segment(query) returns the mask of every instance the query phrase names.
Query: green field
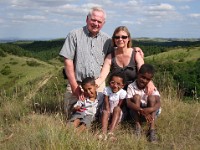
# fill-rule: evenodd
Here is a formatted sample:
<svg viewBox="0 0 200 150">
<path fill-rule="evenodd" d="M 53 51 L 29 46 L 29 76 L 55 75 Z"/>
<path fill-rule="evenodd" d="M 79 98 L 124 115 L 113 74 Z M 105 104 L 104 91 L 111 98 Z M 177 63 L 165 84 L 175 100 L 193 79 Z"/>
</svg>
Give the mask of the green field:
<svg viewBox="0 0 200 150">
<path fill-rule="evenodd" d="M 17 85 L 18 84 L 24 84 L 37 78 L 44 76 L 50 72 L 53 72 L 56 68 L 56 66 L 50 64 L 33 58 L 24 57 L 20 57 L 13 55 L 7 55 L 7 57 L 1 57 L 0 60 L 0 70 L 1 72 L 4 68 L 8 68 L 8 69 L 10 73 L 5 75 L 1 73 L 0 74 L 0 87 L 3 88 L 4 86 L 8 87 L 12 87 Z M 30 64 L 32 61 L 33 65 L 31 67 Z"/>
<path fill-rule="evenodd" d="M 169 62 L 171 61 L 176 63 L 180 62 L 193 61 L 198 61 L 196 60 L 200 59 L 200 47 L 195 47 L 191 48 L 178 48 L 170 50 L 166 52 L 160 53 L 156 55 L 148 56 L 144 59 L 149 60 L 154 60 L 159 63 L 159 62 L 162 63 Z"/>
<path fill-rule="evenodd" d="M 41 47 L 47 47 L 45 43 L 51 46 L 51 42 L 38 42 L 34 43 L 20 42 L 18 44 L 30 49 L 23 49 L 34 54 L 35 58 L 31 57 L 26 57 L 17 55 L 19 51 L 15 51 L 16 55 L 11 54 L 12 50 L 16 45 L 12 46 L 10 50 L 3 51 L 0 44 L 0 52 L 4 51 L 5 55 L 0 56 L 0 135 L 0 150 L 30 150 L 34 149 L 39 150 L 115 150 L 188 150 L 200 150 L 200 106 L 198 97 L 190 97 L 189 101 L 183 100 L 183 95 L 181 95 L 181 89 L 177 89 L 177 84 L 174 77 L 178 76 L 181 80 L 183 76 L 185 81 L 193 81 L 189 84 L 192 88 L 199 79 L 199 70 L 200 47 L 195 46 L 185 47 L 177 47 L 169 48 L 165 51 L 160 53 L 145 57 L 145 62 L 152 62 L 158 69 L 154 81 L 158 88 L 161 94 L 162 112 L 158 118 L 156 124 L 158 139 L 158 143 L 154 144 L 150 143 L 146 140 L 145 131 L 147 131 L 147 125 L 143 124 L 144 134 L 138 139 L 133 133 L 133 122 L 129 121 L 121 124 L 116 132 L 118 140 L 114 142 L 109 140 L 103 141 L 98 141 L 95 135 L 96 131 L 100 131 L 100 124 L 94 124 L 93 128 L 80 135 L 78 135 L 74 129 L 66 127 L 66 119 L 63 110 L 63 100 L 67 81 L 63 77 L 62 70 L 63 64 L 58 57 L 57 48 L 50 48 L 55 51 L 51 57 L 45 54 L 50 52 L 46 49 L 37 53 L 29 50 L 35 49 L 27 44 L 36 44 L 34 47 L 39 43 Z M 42 62 L 44 56 L 48 56 Z M 36 57 L 42 53 L 42 56 Z"/>
</svg>

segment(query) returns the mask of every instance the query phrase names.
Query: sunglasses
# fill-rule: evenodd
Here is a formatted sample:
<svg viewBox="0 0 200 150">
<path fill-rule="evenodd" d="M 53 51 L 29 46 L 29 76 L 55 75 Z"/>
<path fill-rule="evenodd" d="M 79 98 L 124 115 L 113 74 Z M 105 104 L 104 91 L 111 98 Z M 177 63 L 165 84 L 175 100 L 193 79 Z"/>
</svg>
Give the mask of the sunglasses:
<svg viewBox="0 0 200 150">
<path fill-rule="evenodd" d="M 112 38 L 117 39 L 121 39 L 119 38 L 125 39 L 129 38 L 127 37 L 129 36 L 115 36 Z"/>
</svg>

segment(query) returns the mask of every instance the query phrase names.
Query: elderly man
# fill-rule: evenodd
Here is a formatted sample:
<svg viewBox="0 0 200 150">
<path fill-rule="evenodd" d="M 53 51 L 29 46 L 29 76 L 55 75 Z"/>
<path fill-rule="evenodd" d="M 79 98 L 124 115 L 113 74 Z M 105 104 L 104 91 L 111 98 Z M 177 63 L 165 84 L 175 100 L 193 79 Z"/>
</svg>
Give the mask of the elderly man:
<svg viewBox="0 0 200 150">
<path fill-rule="evenodd" d="M 106 13 L 102 8 L 98 7 L 93 7 L 89 12 L 86 19 L 86 26 L 82 27 L 82 28 L 71 31 L 67 36 L 64 44 L 59 54 L 64 57 L 65 70 L 68 80 L 68 86 L 64 102 L 64 108 L 66 113 L 69 118 L 70 112 L 73 105 L 78 99 L 83 99 L 83 93 L 79 85 L 85 77 L 93 77 L 98 78 L 104 61 L 105 56 L 112 50 L 111 41 L 110 37 L 107 34 L 100 31 L 105 23 L 106 17 Z M 98 89 L 98 91 L 102 91 L 105 86 L 105 83 L 102 83 Z"/>
</svg>

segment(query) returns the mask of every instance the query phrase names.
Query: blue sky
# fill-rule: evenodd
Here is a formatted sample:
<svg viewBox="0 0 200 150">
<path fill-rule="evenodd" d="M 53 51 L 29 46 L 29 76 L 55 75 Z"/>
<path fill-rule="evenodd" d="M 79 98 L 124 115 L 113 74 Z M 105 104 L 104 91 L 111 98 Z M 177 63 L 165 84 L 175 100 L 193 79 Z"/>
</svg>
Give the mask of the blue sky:
<svg viewBox="0 0 200 150">
<path fill-rule="evenodd" d="M 107 13 L 107 20 L 102 30 L 110 35 L 111 35 L 117 26 L 124 25 L 128 27 L 133 38 L 142 37 L 148 37 L 153 38 L 157 37 L 166 38 L 200 38 L 200 0 L 125 0 L 54 0 L 0 0 L 0 39 L 18 38 L 27 39 L 46 39 L 65 38 L 70 30 L 84 26 L 87 13 L 90 7 L 98 5 L 103 7 Z"/>
</svg>

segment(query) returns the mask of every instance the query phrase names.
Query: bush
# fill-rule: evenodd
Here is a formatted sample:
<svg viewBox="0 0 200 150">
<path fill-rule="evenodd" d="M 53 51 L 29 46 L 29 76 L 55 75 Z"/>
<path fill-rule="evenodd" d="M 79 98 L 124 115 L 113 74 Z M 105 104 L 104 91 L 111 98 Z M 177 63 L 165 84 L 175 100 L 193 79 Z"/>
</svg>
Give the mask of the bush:
<svg viewBox="0 0 200 150">
<path fill-rule="evenodd" d="M 34 67 L 35 66 L 39 66 L 41 64 L 36 61 L 32 60 L 30 61 L 26 61 L 27 65 L 30 66 Z"/>
<path fill-rule="evenodd" d="M 184 62 L 184 58 L 182 58 L 178 61 L 180 62 Z"/>
<path fill-rule="evenodd" d="M 8 63 L 14 65 L 18 64 L 19 63 L 15 61 L 11 61 L 11 62 Z"/>
<path fill-rule="evenodd" d="M 9 75 L 11 72 L 10 66 L 6 66 L 1 70 L 1 74 L 5 75 Z"/>
</svg>

